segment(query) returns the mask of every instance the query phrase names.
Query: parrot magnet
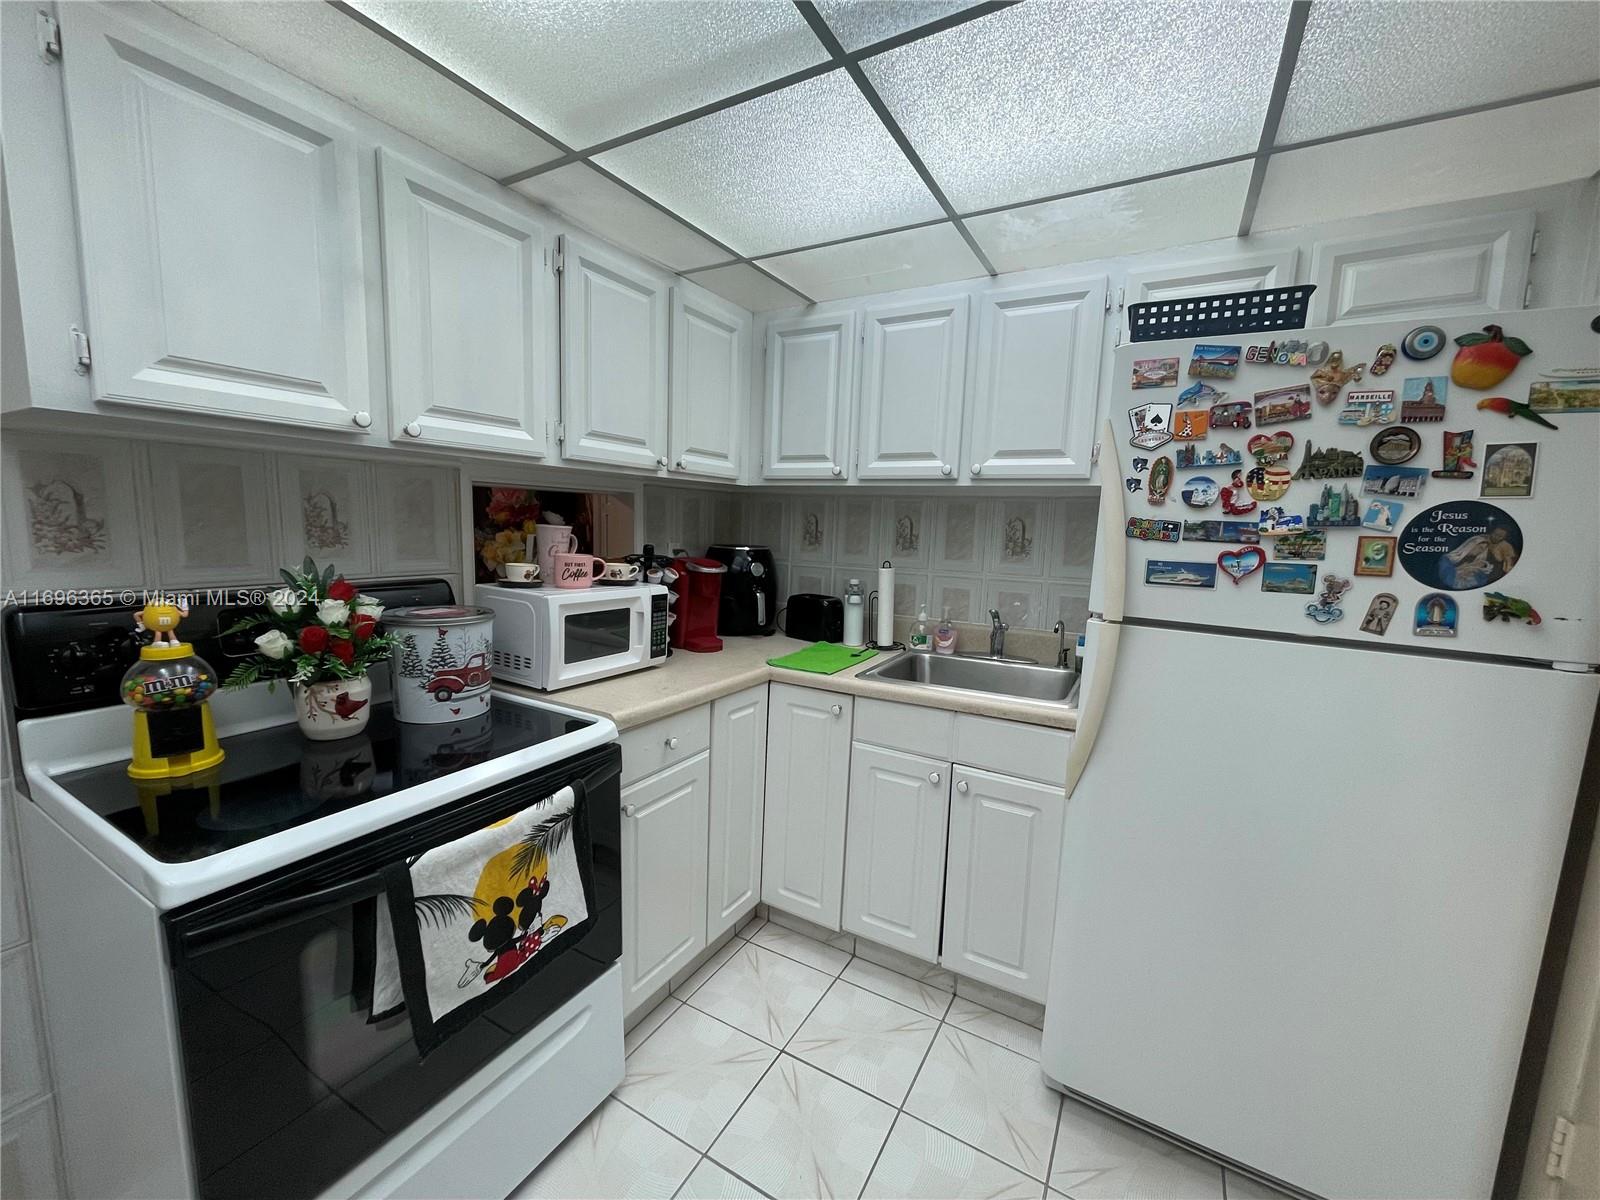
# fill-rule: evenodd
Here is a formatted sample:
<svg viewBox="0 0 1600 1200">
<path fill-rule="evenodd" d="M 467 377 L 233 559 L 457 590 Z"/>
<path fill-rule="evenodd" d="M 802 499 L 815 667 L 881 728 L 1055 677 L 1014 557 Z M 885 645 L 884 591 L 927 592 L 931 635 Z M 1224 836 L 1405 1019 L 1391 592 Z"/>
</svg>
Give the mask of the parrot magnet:
<svg viewBox="0 0 1600 1200">
<path fill-rule="evenodd" d="M 1542 416 L 1527 403 L 1513 400 L 1509 397 L 1495 396 L 1480 400 L 1477 405 L 1478 410 L 1497 412 L 1509 418 L 1522 418 L 1556 431 L 1559 427 Z"/>
</svg>

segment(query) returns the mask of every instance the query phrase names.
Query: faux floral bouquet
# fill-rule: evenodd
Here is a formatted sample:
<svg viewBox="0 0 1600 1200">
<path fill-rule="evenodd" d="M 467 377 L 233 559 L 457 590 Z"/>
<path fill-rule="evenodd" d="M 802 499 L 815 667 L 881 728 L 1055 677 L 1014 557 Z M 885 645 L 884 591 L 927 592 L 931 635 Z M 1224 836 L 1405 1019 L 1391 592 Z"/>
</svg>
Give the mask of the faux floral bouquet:
<svg viewBox="0 0 1600 1200">
<path fill-rule="evenodd" d="M 234 667 L 224 686 L 236 690 L 262 680 L 309 684 L 331 680 L 360 678 L 373 665 L 389 658 L 394 646 L 393 636 L 376 632 L 384 608 L 376 599 L 362 594 L 330 565 L 320 571 L 308 557 L 299 571 L 280 570 L 287 585 L 268 594 L 266 609 L 236 623 L 227 633 L 268 627 L 254 639 L 258 654 Z"/>
</svg>

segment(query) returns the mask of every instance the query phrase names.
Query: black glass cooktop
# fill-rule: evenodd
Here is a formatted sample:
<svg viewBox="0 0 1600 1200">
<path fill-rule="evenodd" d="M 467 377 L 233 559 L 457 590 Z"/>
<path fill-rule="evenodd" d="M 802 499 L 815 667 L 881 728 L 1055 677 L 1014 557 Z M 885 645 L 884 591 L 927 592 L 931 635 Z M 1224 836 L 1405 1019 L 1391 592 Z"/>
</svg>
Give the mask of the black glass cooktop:
<svg viewBox="0 0 1600 1200">
<path fill-rule="evenodd" d="M 323 743 L 306 739 L 293 723 L 224 739 L 225 760 L 214 769 L 171 780 L 134 781 L 122 762 L 56 775 L 56 782 L 154 858 L 166 862 L 194 861 L 392 794 L 592 725 L 592 720 L 494 698 L 489 712 L 469 721 L 447 724 L 402 724 L 395 720 L 390 705 L 376 705 L 366 730 L 358 736 Z"/>
</svg>

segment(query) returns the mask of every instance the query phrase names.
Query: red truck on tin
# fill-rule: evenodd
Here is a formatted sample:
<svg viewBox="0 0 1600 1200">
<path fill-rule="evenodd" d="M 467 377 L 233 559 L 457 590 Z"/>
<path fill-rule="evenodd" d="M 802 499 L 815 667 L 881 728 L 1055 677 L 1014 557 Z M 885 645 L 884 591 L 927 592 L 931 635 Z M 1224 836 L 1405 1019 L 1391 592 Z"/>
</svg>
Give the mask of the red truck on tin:
<svg viewBox="0 0 1600 1200">
<path fill-rule="evenodd" d="M 485 654 L 479 652 L 469 657 L 462 666 L 438 671 L 425 683 L 425 687 L 440 703 L 446 703 L 456 696 L 480 691 L 490 686 L 492 673 Z"/>
</svg>

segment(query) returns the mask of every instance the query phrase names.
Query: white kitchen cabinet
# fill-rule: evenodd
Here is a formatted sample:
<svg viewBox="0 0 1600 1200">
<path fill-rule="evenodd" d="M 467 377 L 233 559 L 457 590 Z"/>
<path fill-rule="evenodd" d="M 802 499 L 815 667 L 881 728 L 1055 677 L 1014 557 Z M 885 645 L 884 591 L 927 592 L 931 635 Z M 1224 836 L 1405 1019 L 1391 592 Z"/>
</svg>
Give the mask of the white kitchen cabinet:
<svg viewBox="0 0 1600 1200">
<path fill-rule="evenodd" d="M 706 946 L 706 892 L 698 884 L 706 875 L 710 772 L 709 753 L 704 752 L 622 789 L 623 957 L 624 1008 L 629 1013 L 663 987 Z"/>
<path fill-rule="evenodd" d="M 666 276 L 589 240 L 566 234 L 561 239 L 562 455 L 569 460 L 651 469 L 666 468 L 668 432 L 668 363 L 670 290 Z"/>
<path fill-rule="evenodd" d="M 1084 479 L 1090 476 L 1107 291 L 1106 276 L 1065 280 L 1058 284 L 1000 289 L 978 296 L 979 328 L 974 392 L 969 407 L 966 461 L 971 478 L 1038 479 Z"/>
<path fill-rule="evenodd" d="M 959 456 L 967 355 L 969 298 L 961 296 L 875 306 L 865 309 L 856 476 L 862 479 L 928 479 L 955 478 Z"/>
<path fill-rule="evenodd" d="M 737 481 L 741 474 L 748 402 L 749 354 L 752 319 L 750 314 L 694 284 L 682 280 L 671 288 L 671 367 L 669 457 L 673 472 Z"/>
<path fill-rule="evenodd" d="M 956 973 L 1042 1003 L 1048 980 L 1066 795 L 1063 789 L 957 765 L 953 769 L 947 857 L 942 964 Z"/>
<path fill-rule="evenodd" d="M 1536 219 L 1532 210 L 1518 210 L 1437 224 L 1421 229 L 1318 241 L 1313 245 L 1310 280 L 1317 288 L 1311 299 L 1308 326 L 1412 318 L 1425 321 L 1453 315 L 1523 308 Z M 1353 357 L 1347 350 L 1347 359 L 1366 360 L 1377 347 L 1361 347 Z"/>
<path fill-rule="evenodd" d="M 711 707 L 711 779 L 707 889 L 706 934 L 708 944 L 732 929 L 760 901 L 763 821 L 767 755 L 768 689 L 765 683 L 714 701 Z"/>
<path fill-rule="evenodd" d="M 766 329 L 766 403 L 762 476 L 769 479 L 843 478 L 849 471 L 850 433 L 854 405 L 857 314 L 851 311 L 819 316 L 802 316 L 773 320 Z"/>
<path fill-rule="evenodd" d="M 376 232 L 363 222 L 363 193 L 371 197 L 372 175 L 346 126 L 171 46 L 105 5 L 71 4 L 57 10 L 68 52 L 61 57 L 75 177 L 97 401 L 363 433 L 375 425 L 368 345 L 378 318 Z"/>
<path fill-rule="evenodd" d="M 950 774 L 949 762 L 857 742 L 851 752 L 842 918 L 843 929 L 929 962 L 938 961 L 941 910 L 945 886 L 945 850 Z"/>
<path fill-rule="evenodd" d="M 767 904 L 833 930 L 839 930 L 850 761 L 853 702 L 850 696 L 786 684 L 770 684 L 761 899 Z"/>
<path fill-rule="evenodd" d="M 547 264 L 552 245 L 546 229 L 525 211 L 500 201 L 485 188 L 470 188 L 386 151 L 380 151 L 384 281 L 387 302 L 391 437 L 396 441 L 542 457 L 546 454 L 554 368 L 551 339 L 554 316 L 554 277 Z"/>
<path fill-rule="evenodd" d="M 1129 340 L 1128 313 L 1135 304 L 1256 290 L 1285 286 L 1296 282 L 1297 249 L 1292 246 L 1273 250 L 1261 250 L 1190 262 L 1163 263 L 1130 271 L 1125 278 L 1121 294 L 1122 326 L 1120 341 Z"/>
</svg>

